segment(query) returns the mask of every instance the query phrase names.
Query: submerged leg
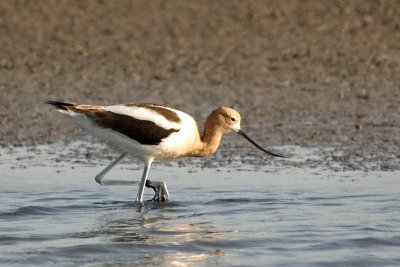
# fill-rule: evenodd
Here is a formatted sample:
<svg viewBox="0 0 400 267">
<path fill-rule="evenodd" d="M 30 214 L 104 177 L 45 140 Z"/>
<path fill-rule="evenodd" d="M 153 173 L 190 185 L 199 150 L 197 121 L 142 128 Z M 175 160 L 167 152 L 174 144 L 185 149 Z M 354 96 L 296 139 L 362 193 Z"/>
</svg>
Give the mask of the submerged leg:
<svg viewBox="0 0 400 267">
<path fill-rule="evenodd" d="M 103 177 L 104 179 L 105 174 L 109 172 L 113 167 L 127 155 L 127 153 L 122 153 L 118 158 L 113 161 L 97 175 L 96 174 L 95 181 L 101 185 L 105 185 L 102 182 Z"/>
<path fill-rule="evenodd" d="M 146 181 L 149 171 L 150 167 L 152 163 L 153 159 L 149 159 L 145 164 L 145 165 L 142 177 L 140 184 L 138 193 L 136 199 L 137 202 L 143 202 L 143 197 L 144 189 Z"/>
</svg>

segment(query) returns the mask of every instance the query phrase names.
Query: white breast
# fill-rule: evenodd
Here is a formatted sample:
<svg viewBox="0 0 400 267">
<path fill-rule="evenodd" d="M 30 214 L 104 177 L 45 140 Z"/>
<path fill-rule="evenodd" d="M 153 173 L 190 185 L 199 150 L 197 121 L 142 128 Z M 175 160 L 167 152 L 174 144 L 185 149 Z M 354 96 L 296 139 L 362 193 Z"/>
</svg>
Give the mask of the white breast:
<svg viewBox="0 0 400 267">
<path fill-rule="evenodd" d="M 199 138 L 199 134 L 196 122 L 194 120 L 191 116 L 183 112 L 176 110 L 174 110 L 178 115 L 181 120 L 179 131 L 172 134 L 166 138 L 159 144 L 159 148 L 171 157 L 174 158 L 184 155 L 188 151 L 195 145 Z"/>
</svg>

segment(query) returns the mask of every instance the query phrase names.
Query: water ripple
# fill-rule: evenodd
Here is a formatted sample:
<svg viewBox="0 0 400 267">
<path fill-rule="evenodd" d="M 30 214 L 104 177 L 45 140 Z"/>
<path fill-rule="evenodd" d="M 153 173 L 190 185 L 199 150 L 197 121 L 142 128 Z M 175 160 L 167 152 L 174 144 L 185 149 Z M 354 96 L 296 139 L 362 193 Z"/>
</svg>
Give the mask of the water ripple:
<svg viewBox="0 0 400 267">
<path fill-rule="evenodd" d="M 21 207 L 15 210 L 14 210 L 7 212 L 0 213 L 0 218 L 5 218 L 3 219 L 11 218 L 27 216 L 38 215 L 46 215 L 63 211 L 63 209 L 51 207 L 37 206 L 24 206 L 26 207 Z"/>
</svg>

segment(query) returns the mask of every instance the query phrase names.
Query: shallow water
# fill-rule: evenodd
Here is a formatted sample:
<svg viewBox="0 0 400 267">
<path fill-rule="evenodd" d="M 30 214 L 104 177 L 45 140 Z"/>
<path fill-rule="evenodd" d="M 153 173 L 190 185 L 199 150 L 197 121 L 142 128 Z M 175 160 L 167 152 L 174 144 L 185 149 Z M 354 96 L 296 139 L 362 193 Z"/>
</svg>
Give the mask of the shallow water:
<svg viewBox="0 0 400 267">
<path fill-rule="evenodd" d="M 13 266 L 25 265 L 92 266 L 158 265 L 173 266 L 270 266 L 400 266 L 400 172 L 337 172 L 307 168 L 287 168 L 279 170 L 275 168 L 258 166 L 257 170 L 252 171 L 252 166 L 245 166 L 239 171 L 229 166 L 203 169 L 195 166 L 178 167 L 155 164 L 149 175 L 157 180 L 166 179 L 171 196 L 171 201 L 164 203 L 147 202 L 142 206 L 133 202 L 136 195 L 137 185 L 124 185 L 100 186 L 95 183 L 94 176 L 106 165 L 105 161 L 98 164 L 91 164 L 64 162 L 54 164 L 48 155 L 37 158 L 29 157 L 31 164 L 18 167 L 12 158 L 17 156 L 2 151 L 0 199 L 0 265 Z M 141 174 L 138 166 L 125 163 L 110 171 L 110 180 L 136 180 Z M 151 190 L 147 190 L 145 197 L 149 200 L 152 196 Z"/>
</svg>

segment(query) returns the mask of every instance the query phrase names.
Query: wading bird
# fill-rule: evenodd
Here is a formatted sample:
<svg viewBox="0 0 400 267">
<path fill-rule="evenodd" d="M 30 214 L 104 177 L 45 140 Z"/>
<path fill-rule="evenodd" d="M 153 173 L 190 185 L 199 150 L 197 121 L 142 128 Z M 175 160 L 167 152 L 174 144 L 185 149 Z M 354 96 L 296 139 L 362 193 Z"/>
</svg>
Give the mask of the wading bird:
<svg viewBox="0 0 400 267">
<path fill-rule="evenodd" d="M 165 182 L 147 180 L 149 169 L 154 159 L 167 160 L 183 157 L 203 157 L 213 154 L 217 149 L 224 133 L 231 132 L 236 132 L 245 138 L 260 150 L 274 157 L 284 157 L 266 150 L 250 139 L 240 128 L 241 117 L 235 109 L 220 107 L 211 112 L 205 123 L 203 134 L 199 130 L 195 121 L 191 116 L 181 111 L 155 104 L 122 104 L 106 106 L 77 104 L 52 101 L 45 102 L 54 106 L 56 110 L 69 116 L 75 123 L 88 132 L 104 141 L 111 147 L 122 153 L 119 157 L 112 162 L 96 176 L 95 180 L 101 185 L 104 175 L 121 160 L 129 154 L 139 158 L 144 162 L 144 170 L 137 194 L 136 201 L 143 202 L 144 187 L 153 188 L 156 194 L 153 199 L 166 200 L 169 196 Z"/>
</svg>

